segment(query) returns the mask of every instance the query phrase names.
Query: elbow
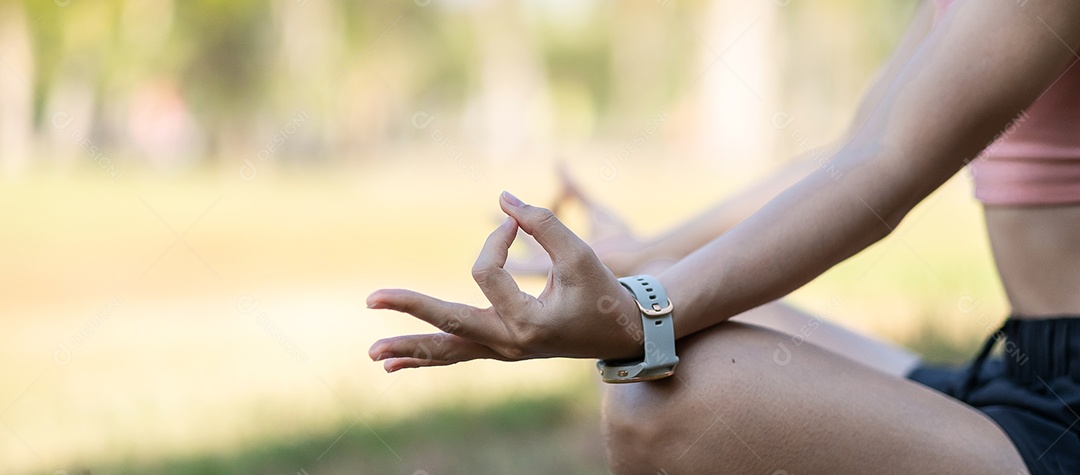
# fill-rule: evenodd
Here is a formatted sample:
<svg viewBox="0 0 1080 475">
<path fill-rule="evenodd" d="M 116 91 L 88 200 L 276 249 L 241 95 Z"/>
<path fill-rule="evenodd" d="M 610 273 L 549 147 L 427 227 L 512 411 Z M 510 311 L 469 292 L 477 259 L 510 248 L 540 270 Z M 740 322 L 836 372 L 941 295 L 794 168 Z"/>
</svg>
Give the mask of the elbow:
<svg viewBox="0 0 1080 475">
<path fill-rule="evenodd" d="M 910 212 L 919 201 L 905 202 L 892 206 L 885 212 L 880 214 L 878 225 L 876 226 L 877 234 L 874 243 L 890 235 L 895 229 L 899 227 L 903 220 Z"/>
<path fill-rule="evenodd" d="M 862 249 L 886 238 L 898 227 L 916 203 L 908 203 L 904 201 L 897 200 L 891 203 L 887 201 L 875 203 L 860 198 L 866 209 L 861 220 L 861 239 L 857 239 L 857 244 Z"/>
</svg>

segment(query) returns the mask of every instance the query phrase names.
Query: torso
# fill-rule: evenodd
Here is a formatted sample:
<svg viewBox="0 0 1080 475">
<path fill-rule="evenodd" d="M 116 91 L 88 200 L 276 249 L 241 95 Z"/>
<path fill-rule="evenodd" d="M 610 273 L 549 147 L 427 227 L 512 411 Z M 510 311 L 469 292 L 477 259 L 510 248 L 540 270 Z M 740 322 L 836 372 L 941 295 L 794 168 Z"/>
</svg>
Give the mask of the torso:
<svg viewBox="0 0 1080 475">
<path fill-rule="evenodd" d="M 1080 64 L 1075 64 L 1009 128 L 976 159 L 971 168 L 976 180 L 977 197 L 984 202 L 987 227 L 996 265 L 1014 316 L 1018 318 L 1034 318 L 1071 315 L 1080 316 L 1080 192 L 1080 98 Z M 955 0 L 935 0 L 939 19 Z"/>
<path fill-rule="evenodd" d="M 1006 207 L 986 206 L 985 211 L 988 231 L 997 267 L 1015 316 L 1027 318 L 1073 315 L 1080 316 L 1080 204 L 1063 206 L 1043 207 Z"/>
</svg>

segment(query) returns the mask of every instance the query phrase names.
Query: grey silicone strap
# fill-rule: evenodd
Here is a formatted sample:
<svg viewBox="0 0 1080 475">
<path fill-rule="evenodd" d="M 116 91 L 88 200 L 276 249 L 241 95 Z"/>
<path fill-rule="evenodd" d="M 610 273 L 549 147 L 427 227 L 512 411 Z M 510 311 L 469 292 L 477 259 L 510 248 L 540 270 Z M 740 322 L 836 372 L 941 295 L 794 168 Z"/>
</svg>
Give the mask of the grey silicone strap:
<svg viewBox="0 0 1080 475">
<path fill-rule="evenodd" d="M 657 278 L 647 275 L 619 278 L 620 283 L 632 293 L 637 301 L 642 320 L 644 345 L 644 360 L 636 363 L 622 364 L 599 361 L 598 365 L 604 380 L 608 382 L 627 382 L 657 379 L 671 375 L 679 360 L 675 352 L 675 343 L 672 314 L 673 307 Z"/>
</svg>

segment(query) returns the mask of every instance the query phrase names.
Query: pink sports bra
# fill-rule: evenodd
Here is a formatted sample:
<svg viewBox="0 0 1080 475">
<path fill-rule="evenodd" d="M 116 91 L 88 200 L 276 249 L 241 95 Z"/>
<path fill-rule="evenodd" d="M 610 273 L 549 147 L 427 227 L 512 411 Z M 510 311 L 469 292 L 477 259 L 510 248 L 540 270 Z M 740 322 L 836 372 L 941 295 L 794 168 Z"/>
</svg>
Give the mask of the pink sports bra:
<svg viewBox="0 0 1080 475">
<path fill-rule="evenodd" d="M 1080 65 L 1073 64 L 1045 93 L 1014 120 L 969 166 L 975 182 L 975 197 L 986 205 L 1056 205 L 1080 202 Z M 953 1 L 936 0 L 938 18 Z"/>
</svg>

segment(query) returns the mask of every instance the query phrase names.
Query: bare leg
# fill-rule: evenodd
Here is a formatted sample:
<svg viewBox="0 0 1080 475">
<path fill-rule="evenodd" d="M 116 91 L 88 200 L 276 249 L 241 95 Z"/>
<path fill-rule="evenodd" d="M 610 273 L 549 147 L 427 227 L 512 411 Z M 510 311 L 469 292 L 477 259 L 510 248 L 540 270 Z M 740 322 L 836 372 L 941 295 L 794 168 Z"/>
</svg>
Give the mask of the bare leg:
<svg viewBox="0 0 1080 475">
<path fill-rule="evenodd" d="M 654 382 L 607 386 L 603 407 L 603 421 L 609 463 L 615 473 L 761 473 L 766 474 L 865 473 L 1027 473 L 1019 454 L 1004 433 L 984 414 L 918 384 L 870 368 L 813 345 L 802 345 L 788 357 L 777 357 L 778 344 L 791 341 L 792 336 L 745 323 L 726 322 L 679 341 L 681 363 L 674 377 Z"/>
<path fill-rule="evenodd" d="M 920 360 L 917 354 L 893 344 L 861 335 L 839 325 L 823 320 L 780 301 L 776 301 L 736 316 L 732 320 L 761 326 L 791 335 L 789 341 L 783 342 L 776 348 L 780 353 L 775 356 L 781 360 L 798 353 L 803 345 L 809 343 L 870 367 L 894 376 L 904 377 L 916 367 Z"/>
</svg>

